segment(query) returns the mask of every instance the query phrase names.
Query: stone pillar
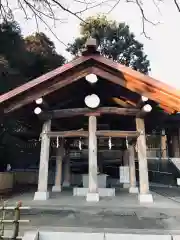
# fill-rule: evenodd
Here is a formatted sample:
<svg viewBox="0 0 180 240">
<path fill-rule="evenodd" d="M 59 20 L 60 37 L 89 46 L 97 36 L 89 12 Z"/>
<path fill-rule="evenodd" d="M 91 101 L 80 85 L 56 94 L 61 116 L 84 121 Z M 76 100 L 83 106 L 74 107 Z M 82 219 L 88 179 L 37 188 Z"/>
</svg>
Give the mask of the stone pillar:
<svg viewBox="0 0 180 240">
<path fill-rule="evenodd" d="M 135 161 L 135 155 L 134 157 L 135 153 L 134 155 L 135 151 L 134 153 L 135 150 L 133 145 L 130 145 L 129 148 L 129 164 L 130 180 L 130 184 L 129 193 L 137 193 L 139 192 L 137 187 L 136 184 L 136 176 Z"/>
<path fill-rule="evenodd" d="M 70 166 L 70 157 L 68 152 L 67 154 L 64 161 L 64 176 L 63 187 L 70 187 L 71 183 L 71 179 Z"/>
<path fill-rule="evenodd" d="M 52 192 L 61 192 L 62 190 L 62 186 L 61 188 L 62 182 L 62 163 L 64 155 L 64 149 L 63 144 L 60 144 L 62 145 L 57 148 L 56 159 L 56 168 L 55 179 L 55 183 L 53 187 L 52 188 Z"/>
<path fill-rule="evenodd" d="M 35 200 L 46 200 L 49 198 L 48 185 L 48 175 L 49 159 L 50 143 L 50 139 L 47 135 L 46 133 L 51 130 L 51 120 L 47 120 L 43 125 L 42 130 L 41 143 L 40 162 L 39 169 L 38 188 L 37 192 L 35 192 L 34 199 Z"/>
<path fill-rule="evenodd" d="M 173 135 L 172 138 L 172 143 L 173 151 L 173 155 L 175 158 L 179 158 L 180 157 L 179 148 L 179 137 L 175 135 Z"/>
<path fill-rule="evenodd" d="M 145 130 L 144 119 L 140 118 L 136 118 L 136 126 L 137 130 L 140 134 L 137 139 L 137 150 L 138 154 L 139 170 L 139 177 L 140 193 L 139 198 L 140 202 L 153 202 L 152 194 L 150 194 L 149 189 L 148 167 L 147 161 L 146 144 Z"/>
<path fill-rule="evenodd" d="M 97 121 L 96 116 L 89 116 L 89 160 L 89 187 L 86 199 L 87 201 L 98 202 L 99 200 L 98 186 L 97 169 L 97 139 L 96 135 L 97 125 Z"/>
<path fill-rule="evenodd" d="M 124 174 L 126 174 L 126 182 L 123 183 L 123 188 L 129 189 L 128 188 L 130 187 L 129 176 L 129 150 L 127 149 L 126 148 L 123 152 L 123 161 L 124 167 L 123 165 L 124 170 Z"/>
<path fill-rule="evenodd" d="M 162 134 L 161 139 L 161 144 L 162 158 L 167 158 L 167 146 L 166 148 L 167 142 L 167 136 L 164 134 Z"/>
</svg>

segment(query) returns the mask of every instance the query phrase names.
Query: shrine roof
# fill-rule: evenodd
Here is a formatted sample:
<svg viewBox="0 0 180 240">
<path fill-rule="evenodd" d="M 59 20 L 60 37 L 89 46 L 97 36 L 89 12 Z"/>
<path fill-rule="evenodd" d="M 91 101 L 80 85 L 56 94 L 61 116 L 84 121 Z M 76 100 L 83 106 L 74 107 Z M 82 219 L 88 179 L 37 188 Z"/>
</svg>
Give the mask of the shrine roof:
<svg viewBox="0 0 180 240">
<path fill-rule="evenodd" d="M 172 87 L 149 76 L 143 74 L 128 67 L 121 64 L 115 62 L 100 55 L 92 42 L 87 46 L 87 50 L 83 52 L 82 56 L 79 57 L 72 61 L 45 74 L 22 85 L 0 96 L 0 106 L 6 114 L 7 113 L 26 105 L 34 101 L 38 98 L 48 95 L 59 89 L 78 81 L 78 80 L 84 78 L 87 74 L 93 73 L 100 77 L 109 81 L 115 84 L 120 85 L 126 88 L 131 91 L 147 97 L 152 100 L 159 104 L 162 108 L 167 110 L 171 113 L 180 112 L 180 91 L 179 91 Z"/>
</svg>

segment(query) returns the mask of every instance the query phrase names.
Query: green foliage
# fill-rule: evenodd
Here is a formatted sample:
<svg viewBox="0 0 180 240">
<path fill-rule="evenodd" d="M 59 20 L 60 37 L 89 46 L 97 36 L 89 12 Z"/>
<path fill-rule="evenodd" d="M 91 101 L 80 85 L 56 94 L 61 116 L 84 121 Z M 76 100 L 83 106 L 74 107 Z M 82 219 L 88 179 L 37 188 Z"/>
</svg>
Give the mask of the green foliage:
<svg viewBox="0 0 180 240">
<path fill-rule="evenodd" d="M 1 94 L 14 88 L 57 67 L 62 65 L 65 61 L 64 57 L 56 53 L 54 44 L 45 34 L 41 33 L 37 33 L 33 35 L 29 36 L 24 39 L 21 34 L 21 30 L 16 22 L 5 22 L 0 25 L 0 94 Z"/>
<path fill-rule="evenodd" d="M 29 36 L 25 38 L 25 43 L 26 49 L 33 59 L 33 61 L 30 67 L 29 68 L 31 71 L 31 75 L 33 72 L 33 77 L 34 77 L 38 76 L 55 68 L 64 64 L 65 63 L 65 59 L 63 56 L 59 55 L 56 53 L 54 43 L 43 33 L 36 33 L 33 35 Z"/>
<path fill-rule="evenodd" d="M 117 23 L 116 21 L 112 21 L 108 20 L 106 16 L 102 15 L 91 17 L 87 18 L 86 21 L 80 24 L 80 29 L 81 37 L 75 39 L 74 43 L 69 44 L 67 51 L 76 56 L 80 53 L 85 46 L 86 40 L 91 36 L 96 39 L 99 47 L 100 53 L 107 58 L 113 59 L 113 60 L 123 64 L 143 73 L 147 74 L 149 72 L 150 68 L 149 69 L 150 64 L 147 59 L 147 55 L 144 54 L 143 50 L 143 45 L 135 39 L 135 35 L 130 32 L 129 26 L 124 23 Z"/>
<path fill-rule="evenodd" d="M 5 22 L 0 24 L 0 94 L 8 91 L 18 86 L 55 68 L 65 63 L 65 58 L 56 52 L 54 44 L 45 34 L 41 33 L 36 33 L 33 35 L 29 36 L 24 39 L 21 34 L 21 30 L 16 22 Z M 0 171 L 2 171 L 4 167 L 6 167 L 7 163 L 13 163 L 15 154 L 19 154 L 23 145 L 16 135 L 20 132 L 25 135 L 29 132 L 36 129 L 32 122 L 28 125 L 27 120 L 19 121 L 12 115 L 7 117 L 0 122 Z M 18 151 L 16 147 L 17 142 L 20 146 Z M 33 149 L 29 149 L 29 151 L 33 151 Z"/>
</svg>

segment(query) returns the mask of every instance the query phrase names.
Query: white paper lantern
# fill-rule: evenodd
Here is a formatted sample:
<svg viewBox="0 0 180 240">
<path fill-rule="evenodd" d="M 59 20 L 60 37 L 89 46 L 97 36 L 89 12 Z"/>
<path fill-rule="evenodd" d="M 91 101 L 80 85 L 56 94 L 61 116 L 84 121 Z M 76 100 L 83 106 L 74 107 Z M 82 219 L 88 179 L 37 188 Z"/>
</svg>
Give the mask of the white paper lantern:
<svg viewBox="0 0 180 240">
<path fill-rule="evenodd" d="M 100 103 L 100 98 L 95 94 L 90 95 L 86 96 L 84 101 L 85 101 L 86 106 L 90 108 L 94 108 L 93 109 L 98 107 Z"/>
<path fill-rule="evenodd" d="M 34 110 L 34 113 L 37 115 L 41 113 L 42 111 L 40 107 L 36 107 Z"/>
<path fill-rule="evenodd" d="M 39 105 L 43 103 L 43 98 L 40 98 L 35 101 L 37 105 L 38 104 Z"/>
<path fill-rule="evenodd" d="M 149 104 L 147 104 L 143 106 L 143 110 L 146 112 L 151 112 L 152 108 L 153 107 Z"/>
<path fill-rule="evenodd" d="M 96 83 L 98 80 L 97 76 L 94 74 L 90 74 L 86 76 L 85 79 L 90 83 Z"/>
<path fill-rule="evenodd" d="M 141 97 L 141 98 L 143 102 L 149 101 L 148 100 L 148 98 L 144 96 Z"/>
</svg>

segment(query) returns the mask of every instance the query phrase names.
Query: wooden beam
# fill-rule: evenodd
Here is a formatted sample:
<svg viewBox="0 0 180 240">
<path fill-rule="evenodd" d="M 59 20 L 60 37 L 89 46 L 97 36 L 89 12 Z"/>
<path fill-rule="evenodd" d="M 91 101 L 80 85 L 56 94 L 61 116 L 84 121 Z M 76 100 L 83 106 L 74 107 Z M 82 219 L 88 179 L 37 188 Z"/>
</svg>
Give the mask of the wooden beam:
<svg viewBox="0 0 180 240">
<path fill-rule="evenodd" d="M 120 98 L 124 100 L 124 101 L 132 106 L 137 108 L 137 103 L 128 99 L 127 97 L 121 96 Z"/>
<path fill-rule="evenodd" d="M 175 111 L 171 108 L 165 105 L 161 104 L 159 104 L 159 107 L 163 109 L 163 110 L 169 114 L 173 114 L 174 112 Z"/>
<path fill-rule="evenodd" d="M 143 118 L 149 113 L 145 111 L 144 110 L 142 107 L 136 115 L 137 118 Z"/>
<path fill-rule="evenodd" d="M 88 135 L 88 131 L 81 131 L 83 130 L 79 131 L 77 130 L 74 130 L 70 131 L 63 131 L 51 132 L 47 132 L 47 136 L 52 138 L 59 137 L 63 137 L 61 138 L 65 137 L 67 138 L 74 137 L 88 137 L 89 133 Z"/>
<path fill-rule="evenodd" d="M 125 108 L 134 108 L 135 106 L 129 102 L 125 100 L 125 101 L 120 98 L 114 97 L 111 99 L 117 104 Z"/>
<path fill-rule="evenodd" d="M 69 85 L 76 82 L 80 79 L 84 77 L 90 73 L 90 69 L 92 68 L 87 68 L 87 69 L 79 71 L 71 74 L 73 75 L 64 77 L 60 76 L 58 76 L 50 81 L 49 83 L 48 81 L 48 85 L 43 85 L 37 89 L 36 90 L 32 89 L 32 90 L 28 92 L 24 95 L 17 96 L 17 99 L 11 102 L 5 104 L 4 109 L 4 113 L 8 113 L 15 110 L 20 108 L 25 105 L 31 103 L 37 99 L 41 97 L 43 97 L 53 92 Z"/>
<path fill-rule="evenodd" d="M 92 114 L 92 115 L 97 114 L 97 115 L 106 114 L 114 114 L 121 115 L 136 116 L 139 111 L 138 109 L 125 108 L 111 107 L 101 107 L 95 110 L 94 110 L 87 108 L 83 108 L 65 109 L 55 110 L 47 112 L 42 113 L 40 116 L 42 119 L 50 119 L 63 118 L 79 116 L 84 116 Z"/>
<path fill-rule="evenodd" d="M 96 136 L 99 137 L 115 137 L 119 138 L 132 137 L 130 138 L 139 136 L 139 133 L 136 131 L 127 131 L 109 130 L 99 130 L 97 131 L 96 132 Z M 64 137 L 68 138 L 73 137 L 88 137 L 89 135 L 88 131 L 79 130 L 81 131 L 75 130 L 71 130 L 73 131 L 61 131 L 51 132 L 47 132 L 47 136 L 53 138 L 60 137 Z"/>
<path fill-rule="evenodd" d="M 173 112 L 176 110 L 177 112 L 179 108 L 179 103 L 180 101 L 177 96 L 178 95 L 174 96 L 173 95 L 167 88 L 166 91 L 162 91 L 165 90 L 161 88 L 164 84 L 160 83 L 163 85 L 159 86 L 155 86 L 143 80 L 136 79 L 136 77 L 133 77 L 128 74 L 124 73 L 119 75 L 108 72 L 108 69 L 106 70 L 101 69 L 97 67 L 92 67 L 92 73 L 93 73 L 109 81 L 126 88 L 141 95 L 143 95 L 143 94 L 154 101 L 163 105 L 167 105 L 171 107 Z M 139 74 L 141 73 L 135 72 L 133 70 L 133 74 Z M 140 74 L 143 78 L 147 77 L 147 76 Z M 113 64 L 115 63 L 110 63 Z"/>
<path fill-rule="evenodd" d="M 96 131 L 96 135 L 99 137 L 103 136 L 104 137 L 117 137 L 121 138 L 130 137 L 135 137 L 139 136 L 139 133 L 136 131 L 125 131 L 109 130 L 110 131 L 106 130 L 101 130 L 103 131 L 99 130 L 101 131 Z"/>
<path fill-rule="evenodd" d="M 149 194 L 149 187 L 148 170 L 147 155 L 147 151 L 145 130 L 145 126 L 144 119 L 138 118 L 136 118 L 136 128 L 139 133 L 140 131 L 140 134 L 138 138 L 137 139 L 137 150 L 138 154 L 139 170 L 139 176 L 140 190 L 140 194 Z"/>
</svg>

